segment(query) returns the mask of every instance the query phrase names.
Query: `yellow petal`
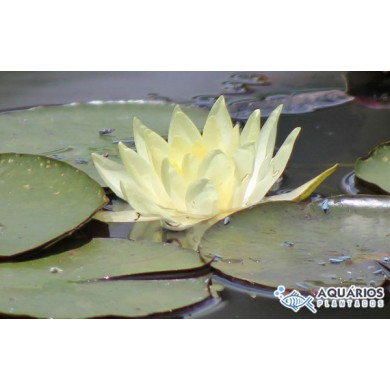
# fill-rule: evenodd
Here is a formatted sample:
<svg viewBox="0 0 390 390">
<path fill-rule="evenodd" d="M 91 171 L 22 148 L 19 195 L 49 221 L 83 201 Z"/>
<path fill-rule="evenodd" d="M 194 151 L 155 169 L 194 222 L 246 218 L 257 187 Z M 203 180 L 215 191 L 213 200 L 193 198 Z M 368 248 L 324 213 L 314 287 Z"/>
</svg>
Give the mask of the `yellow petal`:
<svg viewBox="0 0 390 390">
<path fill-rule="evenodd" d="M 197 141 L 201 141 L 201 135 L 199 131 L 195 125 L 189 117 L 181 110 L 180 106 L 177 105 L 173 112 L 168 134 L 168 142 L 170 145 L 175 137 L 179 137 L 184 139 L 191 143 Z"/>
<path fill-rule="evenodd" d="M 122 190 L 125 195 L 128 202 L 132 208 L 133 208 L 142 215 L 148 217 L 168 217 L 177 213 L 172 210 L 164 208 L 153 199 L 152 198 L 153 194 L 140 190 L 139 187 L 128 183 L 121 182 L 121 186 Z"/>
<path fill-rule="evenodd" d="M 218 195 L 212 183 L 208 179 L 199 179 L 194 182 L 190 184 L 187 191 L 185 200 L 188 214 L 192 216 L 207 217 L 211 217 L 217 214 L 217 205 Z"/>
<path fill-rule="evenodd" d="M 301 128 L 297 127 L 288 136 L 276 154 L 270 162 L 270 169 L 272 169 L 272 174 L 277 180 L 283 172 L 285 168 L 292 153 L 294 146 L 296 140 L 299 134 L 300 134 Z"/>
<path fill-rule="evenodd" d="M 190 153 L 188 153 L 183 157 L 182 166 L 182 171 L 181 173 L 184 180 L 187 186 L 189 182 L 195 181 L 198 176 L 199 167 L 201 163 L 201 160 L 199 159 L 194 155 Z"/>
<path fill-rule="evenodd" d="M 223 96 L 220 96 L 216 101 L 210 111 L 208 115 L 208 117 L 210 117 L 215 116 L 220 127 L 225 129 L 225 128 L 230 130 L 233 128 L 231 118 L 226 106 L 225 100 Z"/>
<path fill-rule="evenodd" d="M 204 128 L 203 135 L 202 137 L 204 142 L 209 150 L 219 149 L 223 151 L 226 150 L 223 136 L 222 135 L 221 128 L 218 124 L 217 118 L 214 116 L 209 116 L 206 121 Z"/>
<path fill-rule="evenodd" d="M 273 157 L 277 133 L 277 126 L 278 122 L 283 106 L 279 105 L 271 114 L 262 128 L 259 135 L 258 141 L 258 145 L 256 145 L 256 153 L 259 159 L 264 162 L 259 167 L 258 177 L 258 181 L 264 178 L 267 173 L 268 166 L 270 162 Z"/>
<path fill-rule="evenodd" d="M 162 163 L 165 158 L 167 158 L 167 156 L 160 148 L 154 147 L 153 145 L 149 147 L 151 163 L 150 163 L 158 176 L 161 171 Z"/>
<path fill-rule="evenodd" d="M 246 200 L 245 200 L 243 205 L 244 207 L 251 206 L 262 201 L 266 194 L 267 194 L 274 184 L 276 182 L 277 178 L 272 175 L 271 171 L 270 170 L 269 174 L 257 183 L 250 197 Z"/>
<path fill-rule="evenodd" d="M 96 213 L 93 217 L 93 219 L 108 223 L 112 222 L 117 223 L 140 222 L 158 220 L 160 217 L 149 217 L 143 216 L 135 210 L 128 210 L 124 211 L 115 212 L 107 211 L 101 211 Z"/>
<path fill-rule="evenodd" d="M 146 129 L 145 132 L 145 142 L 147 149 L 149 149 L 151 145 L 159 149 L 166 155 L 168 155 L 169 146 L 167 142 L 158 134 L 152 130 Z"/>
<path fill-rule="evenodd" d="M 262 159 L 266 156 L 270 156 L 272 157 L 274 149 L 277 132 L 277 126 L 279 118 L 283 108 L 283 105 L 279 105 L 271 114 L 268 118 L 263 126 L 260 131 L 258 141 L 259 143 L 257 147 L 257 152 Z"/>
<path fill-rule="evenodd" d="M 163 159 L 167 157 L 169 153 L 169 145 L 161 136 L 154 132 L 150 130 L 145 130 L 145 144 L 147 148 L 149 155 L 149 162 L 153 165 L 154 169 L 157 173 L 161 171 L 161 166 Z"/>
<path fill-rule="evenodd" d="M 236 176 L 238 181 L 241 182 L 245 178 L 249 179 L 249 176 L 253 170 L 254 156 L 255 149 L 254 142 L 250 143 L 247 143 L 243 146 L 237 149 L 234 154 L 233 158 L 236 166 Z"/>
<path fill-rule="evenodd" d="M 122 192 L 120 186 L 120 182 L 130 180 L 129 176 L 124 166 L 113 161 L 109 159 L 95 153 L 92 153 L 92 159 L 97 170 L 100 175 L 108 187 L 120 198 L 125 200 L 125 196 Z"/>
<path fill-rule="evenodd" d="M 230 205 L 234 182 L 235 168 L 234 162 L 229 158 L 220 150 L 214 150 L 208 154 L 202 162 L 199 167 L 198 177 L 209 179 L 212 183 L 218 195 L 218 208 L 222 210 L 227 209 Z"/>
<path fill-rule="evenodd" d="M 247 206 L 244 202 L 244 197 L 247 185 L 246 181 L 245 181 L 241 183 L 237 181 L 236 180 L 236 184 L 234 188 L 233 187 L 233 192 L 231 201 L 230 205 L 230 209 L 235 210 L 235 209 L 239 209 L 247 207 Z"/>
<path fill-rule="evenodd" d="M 149 163 L 133 150 L 127 147 L 123 143 L 119 143 L 119 150 L 121 158 L 127 171 L 140 190 L 150 195 L 152 200 L 160 204 L 164 204 L 167 208 L 171 206 L 171 201 L 166 193 L 159 177 Z"/>
<path fill-rule="evenodd" d="M 144 161 L 150 161 L 149 158 L 149 152 L 146 145 L 145 138 L 145 132 L 147 128 L 138 118 L 134 117 L 133 120 L 133 128 L 134 140 L 137 151 L 140 156 L 146 160 Z"/>
<path fill-rule="evenodd" d="M 190 142 L 186 139 L 182 137 L 178 136 L 174 136 L 171 140 L 169 152 L 169 158 L 172 164 L 174 164 L 176 168 L 180 171 L 182 169 L 182 165 L 183 159 L 186 154 L 190 153 L 192 146 Z"/>
<path fill-rule="evenodd" d="M 260 110 L 257 109 L 250 115 L 241 133 L 240 140 L 240 145 L 243 146 L 247 144 L 256 142 L 258 140 L 260 129 L 260 120 L 261 116 L 260 114 Z"/>
<path fill-rule="evenodd" d="M 154 166 L 156 171 L 160 173 L 162 159 L 168 155 L 169 147 L 167 142 L 158 134 L 144 126 L 141 121 L 134 117 L 133 124 L 134 137 L 136 148 L 138 153 L 144 160 L 148 162 Z"/>
<path fill-rule="evenodd" d="M 258 182 L 264 178 L 267 174 L 269 162 L 272 158 L 275 144 L 277 129 L 277 123 L 283 107 L 280 105 L 273 111 L 260 131 L 258 140 L 255 146 L 256 151 L 253 172 L 249 181 L 247 190 L 245 197 L 244 202 L 247 203 L 255 188 Z"/>
<path fill-rule="evenodd" d="M 313 191 L 330 175 L 338 168 L 338 164 L 336 164 L 330 168 L 306 183 L 288 193 L 266 197 L 264 201 L 298 201 L 303 200 L 310 196 Z"/>
<path fill-rule="evenodd" d="M 301 128 L 295 128 L 288 136 L 278 151 L 274 158 L 273 157 L 268 166 L 264 165 L 260 168 L 266 173 L 258 177 L 265 176 L 257 182 L 251 194 L 247 198 L 247 192 L 245 196 L 244 203 L 250 205 L 260 202 L 262 199 L 282 174 L 287 164 L 292 152 L 296 140 L 300 132 Z"/>
<path fill-rule="evenodd" d="M 236 151 L 233 157 L 235 165 L 235 177 L 234 184 L 232 190 L 232 197 L 230 205 L 230 208 L 236 209 L 244 206 L 244 198 L 246 191 L 249 179 L 253 169 L 254 155 L 254 149 L 255 151 L 254 143 L 249 143 L 251 144 L 246 144 L 238 149 Z"/>
<path fill-rule="evenodd" d="M 239 123 L 232 128 L 232 130 L 230 140 L 228 144 L 226 144 L 226 153 L 231 157 L 240 145 L 240 128 Z"/>
<path fill-rule="evenodd" d="M 186 206 L 184 200 L 187 187 L 182 177 L 178 172 L 175 167 L 174 168 L 167 158 L 163 160 L 161 168 L 161 179 L 167 193 L 170 197 L 178 210 L 185 212 Z"/>
<path fill-rule="evenodd" d="M 206 131 L 206 127 L 217 127 L 222 140 L 224 146 L 222 150 L 228 154 L 232 154 L 239 144 L 240 133 L 239 132 L 239 126 L 235 126 L 233 127 L 231 118 L 226 105 L 224 97 L 220 96 L 214 104 L 208 116 L 206 123 L 204 132 Z M 209 145 L 207 138 L 204 137 L 205 142 Z M 218 147 L 212 147 L 211 149 L 215 149 Z M 210 119 L 215 117 L 215 124 L 214 119 Z M 219 145 L 218 148 L 222 148 Z"/>
</svg>

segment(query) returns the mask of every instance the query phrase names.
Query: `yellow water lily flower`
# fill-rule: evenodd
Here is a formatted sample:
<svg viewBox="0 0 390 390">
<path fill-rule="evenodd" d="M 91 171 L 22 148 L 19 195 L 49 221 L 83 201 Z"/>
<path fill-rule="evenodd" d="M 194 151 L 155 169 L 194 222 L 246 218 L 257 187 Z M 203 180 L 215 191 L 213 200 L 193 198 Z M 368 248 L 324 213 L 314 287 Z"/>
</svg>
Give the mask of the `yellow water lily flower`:
<svg viewBox="0 0 390 390">
<path fill-rule="evenodd" d="M 160 219 L 163 227 L 173 230 L 184 230 L 202 221 L 212 219 L 219 220 L 234 212 L 265 201 L 286 200 L 301 200 L 309 196 L 320 183 L 336 169 L 336 165 L 289 193 L 273 196 L 266 195 L 284 171 L 301 128 L 294 128 L 275 155 L 274 151 L 278 119 L 282 110 L 282 105 L 275 109 L 260 131 L 260 110 L 254 110 L 241 132 L 238 124 L 234 127 L 222 95 L 216 102 L 209 113 L 202 134 L 187 115 L 177 105 L 172 115 L 167 141 L 134 118 L 134 139 L 137 152 L 119 142 L 119 150 L 123 166 L 98 154 L 92 154 L 94 163 L 102 178 L 118 197 L 128 202 L 133 209 L 128 211 L 98 213 L 94 218 L 108 222 L 124 222 Z"/>
</svg>

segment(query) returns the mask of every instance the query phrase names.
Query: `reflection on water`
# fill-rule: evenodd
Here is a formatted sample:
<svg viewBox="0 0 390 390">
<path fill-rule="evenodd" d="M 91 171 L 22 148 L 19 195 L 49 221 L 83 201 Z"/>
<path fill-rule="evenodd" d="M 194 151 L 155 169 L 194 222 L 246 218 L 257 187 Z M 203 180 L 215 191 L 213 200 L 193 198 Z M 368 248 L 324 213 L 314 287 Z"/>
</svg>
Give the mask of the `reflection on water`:
<svg viewBox="0 0 390 390">
<path fill-rule="evenodd" d="M 299 114 L 311 112 L 319 109 L 331 107 L 343 104 L 353 100 L 354 98 L 339 90 L 330 90 L 326 91 L 305 92 L 292 95 L 270 95 L 261 100 L 255 99 L 241 101 L 233 103 L 229 106 L 232 117 L 239 120 L 246 120 L 255 109 L 260 109 L 262 116 L 269 116 L 274 109 L 281 104 L 283 104 L 283 114 Z"/>
</svg>

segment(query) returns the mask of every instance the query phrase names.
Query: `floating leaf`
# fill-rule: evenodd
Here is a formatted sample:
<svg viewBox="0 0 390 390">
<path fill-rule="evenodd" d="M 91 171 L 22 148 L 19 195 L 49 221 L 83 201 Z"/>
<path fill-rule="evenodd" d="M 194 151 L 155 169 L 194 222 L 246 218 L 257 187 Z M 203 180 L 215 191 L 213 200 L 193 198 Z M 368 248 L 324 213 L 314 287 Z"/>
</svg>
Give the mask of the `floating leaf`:
<svg viewBox="0 0 390 390">
<path fill-rule="evenodd" d="M 162 280 L 143 280 L 138 277 L 133 280 L 109 280 L 97 281 L 96 279 L 125 275 L 130 279 L 136 275 L 160 272 L 175 272 L 205 266 L 196 253 L 180 249 L 174 245 L 116 239 L 95 239 L 86 245 L 44 258 L 24 262 L 0 264 L 0 313 L 38 317 L 67 318 L 79 318 L 109 316 L 117 316 L 136 317 L 171 311 L 201 302 L 210 297 L 209 283 L 210 279 L 209 275 L 197 277 L 177 278 Z"/>
<path fill-rule="evenodd" d="M 358 159 L 355 164 L 355 173 L 357 178 L 370 186 L 374 186 L 382 192 L 390 193 L 390 140 L 377 146 L 372 150 L 370 152 L 366 157 Z"/>
<path fill-rule="evenodd" d="M 72 232 L 92 217 L 97 210 L 104 206 L 107 200 L 101 187 L 86 174 L 63 162 L 42 156 L 23 154 L 6 153 L 0 155 L 0 194 L 1 198 L 0 219 L 0 259 L 21 254 L 33 249 L 45 246 Z"/>
<path fill-rule="evenodd" d="M 61 281 L 57 283 L 39 283 L 18 287 L 7 285 L 0 287 L 1 294 L 0 299 L 0 309 L 4 314 L 42 318 L 84 318 L 113 316 L 120 317 L 144 317 L 159 313 L 169 312 L 199 303 L 209 298 L 210 294 L 208 286 L 210 278 L 204 276 L 195 278 L 168 280 L 94 282 L 90 283 L 74 283 Z M 13 279 L 13 283 L 19 283 L 22 279 Z"/>
<path fill-rule="evenodd" d="M 7 112 L 0 115 L 0 132 L 1 136 L 0 153 L 10 152 L 44 154 L 67 162 L 86 172 L 103 186 L 104 184 L 96 171 L 91 160 L 91 153 L 108 154 L 111 158 L 119 160 L 118 147 L 117 142 L 121 140 L 131 144 L 133 140 L 132 124 L 134 115 L 140 118 L 145 124 L 163 135 L 167 134 L 171 115 L 175 106 L 171 103 L 136 101 L 124 101 L 120 102 L 96 102 L 58 106 L 38 107 L 26 110 L 20 110 Z M 201 129 L 208 113 L 198 108 L 183 107 L 184 111 L 189 115 Z"/>
<path fill-rule="evenodd" d="M 288 288 L 309 289 L 316 289 L 321 286 L 381 285 L 386 277 L 377 262 L 390 256 L 390 199 L 385 197 L 337 197 L 331 198 L 324 204 L 320 201 L 309 203 L 278 202 L 262 204 L 254 208 L 231 215 L 229 224 L 218 223 L 209 229 L 203 237 L 200 247 L 201 256 L 206 260 L 214 260 L 211 265 L 221 273 L 232 278 L 258 285 L 273 287 L 283 284 Z M 342 261 L 333 262 L 329 259 L 338 259 Z"/>
<path fill-rule="evenodd" d="M 152 273 L 186 271 L 193 270 L 205 267 L 207 263 L 200 258 L 194 251 L 182 249 L 176 245 L 158 243 L 147 241 L 132 241 L 124 239 L 103 239 L 95 238 L 87 244 L 75 249 L 52 255 L 29 263 L 23 262 L 15 264 L 14 268 L 24 269 L 27 263 L 33 271 L 46 271 L 53 267 L 62 269 L 62 273 L 56 277 L 67 280 L 78 281 L 94 279 L 100 279 L 108 277 L 129 276 Z"/>
</svg>

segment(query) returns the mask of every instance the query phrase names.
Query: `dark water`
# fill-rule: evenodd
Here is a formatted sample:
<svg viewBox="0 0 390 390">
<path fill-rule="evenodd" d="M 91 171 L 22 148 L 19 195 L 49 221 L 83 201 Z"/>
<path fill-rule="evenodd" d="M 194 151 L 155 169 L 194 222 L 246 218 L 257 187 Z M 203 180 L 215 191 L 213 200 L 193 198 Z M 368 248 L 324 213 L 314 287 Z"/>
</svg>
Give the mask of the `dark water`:
<svg viewBox="0 0 390 390">
<path fill-rule="evenodd" d="M 233 113 L 244 104 L 258 104 L 260 99 L 272 95 L 277 103 L 286 96 L 331 90 L 346 91 L 346 75 L 342 72 L 0 72 L 0 110 L 40 105 L 99 100 L 140 99 L 159 99 L 210 107 L 217 96 L 224 94 Z M 390 112 L 383 87 L 387 83 L 382 83 L 380 93 L 375 96 L 375 86 L 370 85 L 369 96 L 364 96 L 364 88 L 357 82 L 367 76 L 354 74 L 349 76 L 358 87 L 350 89 L 357 92 L 358 97 L 343 104 L 307 112 L 307 94 L 303 109 L 305 113 L 282 115 L 279 125 L 278 144 L 282 142 L 293 128 L 302 126 L 302 132 L 291 157 L 283 187 L 295 187 L 310 179 L 335 163 L 340 163 L 339 170 L 324 182 L 316 191 L 327 196 L 343 193 L 341 179 L 352 171 L 354 162 L 376 145 L 390 139 Z M 236 285 L 222 279 L 216 279 L 226 287 L 222 294 L 222 302 L 216 305 L 204 306 L 189 312 L 182 312 L 178 316 L 202 318 L 390 318 L 389 303 L 382 309 L 320 309 L 316 315 L 304 309 L 296 313 L 284 307 L 267 292 Z M 296 112 L 302 112 L 302 98 L 298 107 Z M 325 107 L 332 98 L 325 96 Z"/>
</svg>

